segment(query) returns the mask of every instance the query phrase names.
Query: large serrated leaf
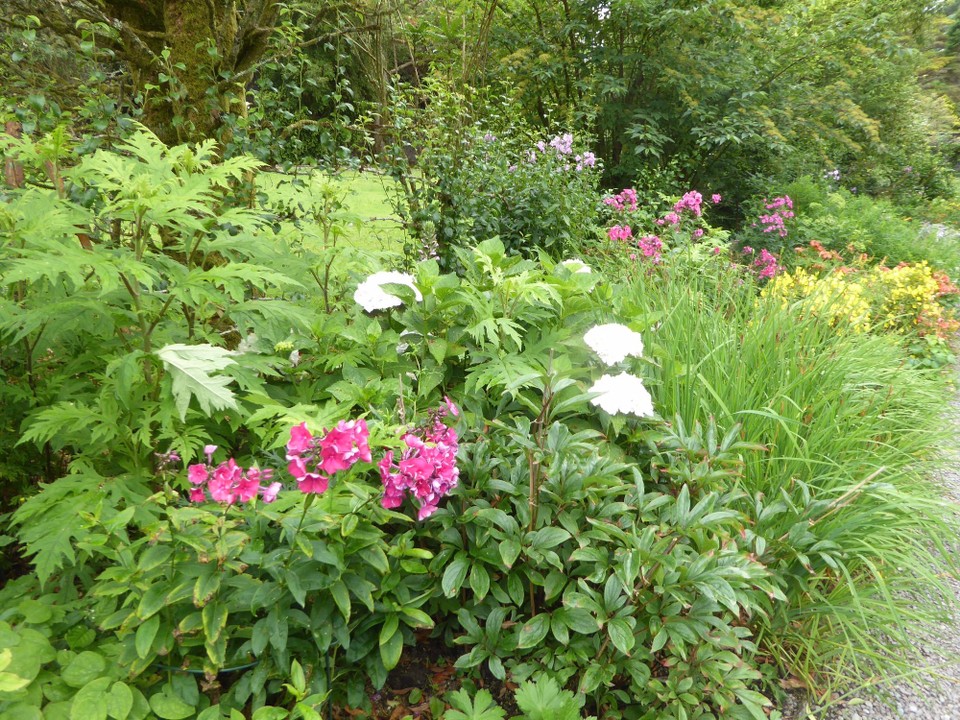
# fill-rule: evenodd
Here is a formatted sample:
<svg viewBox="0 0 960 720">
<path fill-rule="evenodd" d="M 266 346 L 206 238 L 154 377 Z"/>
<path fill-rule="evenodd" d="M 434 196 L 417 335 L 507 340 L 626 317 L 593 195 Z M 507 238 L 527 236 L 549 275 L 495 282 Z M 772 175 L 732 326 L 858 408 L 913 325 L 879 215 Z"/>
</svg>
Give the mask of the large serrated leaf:
<svg viewBox="0 0 960 720">
<path fill-rule="evenodd" d="M 172 382 L 172 391 L 181 420 L 185 420 L 191 397 L 195 397 L 204 412 L 208 415 L 217 410 L 234 409 L 238 406 L 233 392 L 227 387 L 234 379 L 226 376 L 216 376 L 211 374 L 237 363 L 230 356 L 236 354 L 231 351 L 208 344 L 191 345 L 179 344 L 171 344 L 157 351 L 156 355 L 162 360 L 170 375 Z"/>
</svg>

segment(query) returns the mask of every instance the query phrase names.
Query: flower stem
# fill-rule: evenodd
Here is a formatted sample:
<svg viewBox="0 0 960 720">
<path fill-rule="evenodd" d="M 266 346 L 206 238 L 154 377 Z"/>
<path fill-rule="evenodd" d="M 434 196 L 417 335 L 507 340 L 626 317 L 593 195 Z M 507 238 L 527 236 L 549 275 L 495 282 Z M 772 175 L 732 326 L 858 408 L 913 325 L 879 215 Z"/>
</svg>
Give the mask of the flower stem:
<svg viewBox="0 0 960 720">
<path fill-rule="evenodd" d="M 296 540 L 302 529 L 308 510 L 317 495 L 312 493 L 307 495 L 299 522 L 291 543 L 290 553 L 288 555 L 284 566 L 288 568 L 296 550 Z"/>
</svg>

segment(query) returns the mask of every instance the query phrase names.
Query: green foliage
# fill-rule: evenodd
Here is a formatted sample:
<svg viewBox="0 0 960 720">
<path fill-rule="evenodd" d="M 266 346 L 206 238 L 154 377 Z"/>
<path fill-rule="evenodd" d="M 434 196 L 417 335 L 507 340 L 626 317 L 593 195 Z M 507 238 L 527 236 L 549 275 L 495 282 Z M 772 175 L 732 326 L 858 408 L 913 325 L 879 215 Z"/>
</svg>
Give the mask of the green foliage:
<svg viewBox="0 0 960 720">
<path fill-rule="evenodd" d="M 459 650 L 458 672 L 520 684 L 515 699 L 524 719 L 614 715 L 633 720 L 673 717 L 755 720 L 766 717 L 779 674 L 793 673 L 818 690 L 846 663 L 865 676 L 891 655 L 880 642 L 906 643 L 900 619 L 925 616 L 888 588 L 943 590 L 936 571 L 923 563 L 947 532 L 923 476 L 935 463 L 943 392 L 939 377 L 913 369 L 888 337 L 846 338 L 817 317 L 797 317 L 757 293 L 749 273 L 687 243 L 646 272 L 607 274 L 554 260 L 564 241 L 542 254 L 493 236 L 470 248 L 460 237 L 446 250 L 460 274 L 444 273 L 436 260 L 418 263 L 410 282 L 384 285 L 398 303 L 366 312 L 349 294 L 381 258 L 343 244 L 350 218 L 337 188 L 320 177 L 265 176 L 248 156 L 216 162 L 212 143 L 168 148 L 141 131 L 120 147 L 77 160 L 61 132 L 41 142 L 5 140 L 27 166 L 28 187 L 6 190 L 0 216 L 5 232 L 0 265 L 0 368 L 15 381 L 0 392 L 4 428 L 19 424 L 18 446 L 59 458 L 42 487 L 13 513 L 13 529 L 35 571 L 0 591 L 0 710 L 58 716 L 317 718 L 327 702 L 362 707 L 423 636 Z M 383 509 L 374 459 L 337 474 L 321 497 L 286 490 L 271 504 L 186 503 L 190 483 L 171 461 L 172 450 L 189 465 L 211 444 L 244 467 L 281 470 L 290 427 L 305 421 L 315 432 L 350 417 L 369 422 L 372 453 L 403 452 L 406 434 L 446 397 L 457 405 L 458 487 L 416 522 L 407 508 Z M 646 382 L 658 414 L 641 418 L 599 410 L 595 381 L 621 369 Z M 645 354 L 606 366 L 583 340 L 588 328 L 624 322 L 647 342 Z M 451 694 L 447 719 L 504 718 L 489 692 Z M 40 186 L 51 159 L 63 186 Z M 490 144 L 479 135 L 463 157 Z"/>
<path fill-rule="evenodd" d="M 670 307 L 657 333 L 655 383 L 663 412 L 728 426 L 740 422 L 742 440 L 771 448 L 771 453 L 746 453 L 737 487 L 747 495 L 739 509 L 749 516 L 747 536 L 756 556 L 778 579 L 787 601 L 769 605 L 769 615 L 757 615 L 760 647 L 771 654 L 783 672 L 794 672 L 812 688 L 825 686 L 849 673 L 893 673 L 892 667 L 911 667 L 911 644 L 903 630 L 908 619 L 930 618 L 938 612 L 930 605 L 918 609 L 906 600 L 911 588 L 949 598 L 930 561 L 929 542 L 936 547 L 947 532 L 941 506 L 932 498 L 925 478 L 935 465 L 943 427 L 939 407 L 944 392 L 941 377 L 911 369 L 893 338 L 841 335 L 816 317 L 799 318 L 770 300 L 755 302 L 753 289 L 736 274 L 725 273 L 717 277 L 687 276 L 681 284 L 642 278 L 633 291 L 619 295 L 617 307 L 623 315 Z M 889 630 L 882 641 L 872 633 L 880 626 Z M 894 596 L 888 590 L 895 586 L 907 594 Z"/>
<path fill-rule="evenodd" d="M 400 213 L 420 246 L 407 250 L 412 258 L 437 257 L 444 269 L 455 267 L 455 249 L 497 237 L 509 251 L 531 256 L 542 250 L 557 259 L 577 250 L 584 231 L 594 222 L 598 173 L 592 153 L 573 135 L 539 136 L 515 121 L 470 123 L 480 106 L 472 111 L 468 100 L 435 79 L 424 92 L 427 111 L 413 110 L 415 98 L 398 97 L 394 117 L 396 135 L 391 170 L 403 194 L 398 199 Z M 410 163 L 406 153 L 416 153 L 416 163 Z"/>
</svg>

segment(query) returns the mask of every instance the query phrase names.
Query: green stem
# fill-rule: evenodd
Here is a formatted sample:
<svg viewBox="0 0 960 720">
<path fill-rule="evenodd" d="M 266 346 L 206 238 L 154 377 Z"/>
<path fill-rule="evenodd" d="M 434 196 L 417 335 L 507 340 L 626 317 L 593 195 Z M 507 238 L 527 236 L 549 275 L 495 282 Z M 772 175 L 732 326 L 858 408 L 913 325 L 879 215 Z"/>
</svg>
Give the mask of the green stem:
<svg viewBox="0 0 960 720">
<path fill-rule="evenodd" d="M 288 568 L 296 550 L 296 539 L 299 535 L 302 529 L 308 510 L 317 495 L 312 493 L 307 495 L 299 522 L 295 533 L 291 542 L 291 548 L 285 563 L 285 567 Z"/>
</svg>

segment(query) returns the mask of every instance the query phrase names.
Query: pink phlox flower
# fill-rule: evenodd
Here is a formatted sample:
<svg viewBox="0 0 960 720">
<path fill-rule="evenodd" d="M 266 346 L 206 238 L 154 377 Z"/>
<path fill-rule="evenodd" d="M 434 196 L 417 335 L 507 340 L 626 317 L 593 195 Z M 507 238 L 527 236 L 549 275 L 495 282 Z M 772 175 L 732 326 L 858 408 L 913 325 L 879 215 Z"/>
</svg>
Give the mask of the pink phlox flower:
<svg viewBox="0 0 960 720">
<path fill-rule="evenodd" d="M 777 257 L 765 249 L 761 249 L 759 257 L 754 261 L 753 266 L 757 269 L 757 273 L 760 278 L 768 279 L 774 277 L 781 269 L 778 263 Z"/>
<path fill-rule="evenodd" d="M 661 253 L 663 245 L 661 239 L 657 236 L 654 235 L 641 237 L 637 242 L 637 247 L 645 257 L 652 258 L 654 263 L 659 263 L 661 257 Z"/>
<path fill-rule="evenodd" d="M 674 212 L 670 212 L 665 214 L 663 218 L 663 222 L 658 224 L 665 224 L 678 225 L 680 222 L 680 216 Z"/>
<path fill-rule="evenodd" d="M 456 455 L 458 448 L 458 439 L 455 429 L 446 426 L 441 419 L 455 407 L 447 398 L 447 405 L 432 411 L 430 424 L 416 428 L 403 436 L 402 440 L 406 448 L 395 463 L 393 451 L 388 451 L 378 465 L 385 492 L 380 503 L 386 508 L 395 508 L 401 505 L 405 493 L 410 494 L 419 507 L 418 519 L 423 520 L 437 510 L 439 501 L 458 484 L 459 470 L 456 466 Z"/>
<path fill-rule="evenodd" d="M 693 237 L 696 238 L 701 238 L 704 234 L 704 230 L 701 228 L 697 228 L 693 233 Z"/>
<path fill-rule="evenodd" d="M 233 457 L 215 467 L 203 464 L 196 464 L 189 467 L 188 478 L 193 487 L 190 491 L 190 500 L 197 503 L 205 501 L 207 491 L 215 502 L 228 505 L 249 502 L 270 490 L 271 496 L 267 502 L 272 502 L 280 488 L 280 483 L 275 483 L 268 488 L 262 487 L 261 482 L 270 482 L 273 470 L 253 467 L 246 470 L 237 464 Z"/>
<path fill-rule="evenodd" d="M 188 478 L 190 483 L 194 485 L 201 485 L 207 481 L 209 474 L 208 466 L 204 464 L 195 464 L 188 467 Z"/>
<path fill-rule="evenodd" d="M 207 457 L 208 463 L 212 464 L 212 457 L 215 452 L 219 447 L 216 445 L 209 444 L 204 447 L 204 453 Z"/>
<path fill-rule="evenodd" d="M 293 427 L 287 447 L 288 472 L 297 480 L 300 490 L 305 493 L 323 493 L 328 488 L 330 476 L 337 472 L 348 469 L 358 461 L 371 462 L 372 458 L 369 446 L 369 432 L 365 419 L 340 421 L 333 429 L 325 431 L 321 438 L 314 437 L 307 429 L 305 422 Z"/>
<path fill-rule="evenodd" d="M 450 414 L 454 417 L 459 417 L 459 411 L 458 407 L 454 404 L 448 396 L 444 396 L 444 402 Z"/>
<path fill-rule="evenodd" d="M 282 487 L 282 483 L 278 482 L 274 482 L 262 490 L 262 498 L 264 502 L 268 504 L 274 502 L 279 492 Z"/>
<path fill-rule="evenodd" d="M 632 237 L 632 228 L 628 225 L 621 226 L 619 225 L 615 225 L 608 230 L 608 236 L 611 241 L 624 241 Z"/>
<path fill-rule="evenodd" d="M 618 194 L 604 198 L 603 202 L 614 209 L 619 212 L 635 212 L 638 206 L 638 197 L 636 191 L 631 188 L 625 188 Z"/>
<path fill-rule="evenodd" d="M 368 441 L 368 432 L 365 420 L 361 419 L 357 421 L 340 421 L 335 428 L 327 432 L 320 442 L 320 448 L 321 460 L 319 465 L 323 472 L 329 474 L 348 469 L 359 460 L 370 462 L 371 456 Z"/>
<path fill-rule="evenodd" d="M 298 455 L 304 453 L 312 446 L 313 440 L 313 436 L 306 427 L 306 422 L 299 425 L 292 427 L 290 433 L 290 439 L 286 446 L 287 450 L 287 460 L 292 455 Z"/>
<path fill-rule="evenodd" d="M 713 204 L 719 204 L 722 200 L 722 198 L 720 194 L 713 194 L 711 198 Z"/>
<path fill-rule="evenodd" d="M 329 484 L 329 478 L 325 476 L 314 473 L 306 473 L 302 478 L 298 479 L 298 489 L 305 494 L 322 494 L 327 491 Z"/>
<path fill-rule="evenodd" d="M 549 144 L 560 155 L 572 155 L 573 135 L 569 133 L 565 133 L 552 139 Z"/>
<path fill-rule="evenodd" d="M 719 255 L 721 252 L 721 248 L 719 247 L 714 247 L 712 251 L 713 254 L 715 255 Z"/>
<path fill-rule="evenodd" d="M 744 246 L 742 250 L 744 254 L 750 255 L 754 254 L 754 249 L 750 246 Z"/>
<path fill-rule="evenodd" d="M 684 194 L 680 201 L 675 204 L 673 208 L 674 212 L 679 213 L 685 210 L 689 210 L 697 217 L 701 216 L 702 212 L 701 206 L 703 201 L 702 195 L 694 189 Z"/>
</svg>

